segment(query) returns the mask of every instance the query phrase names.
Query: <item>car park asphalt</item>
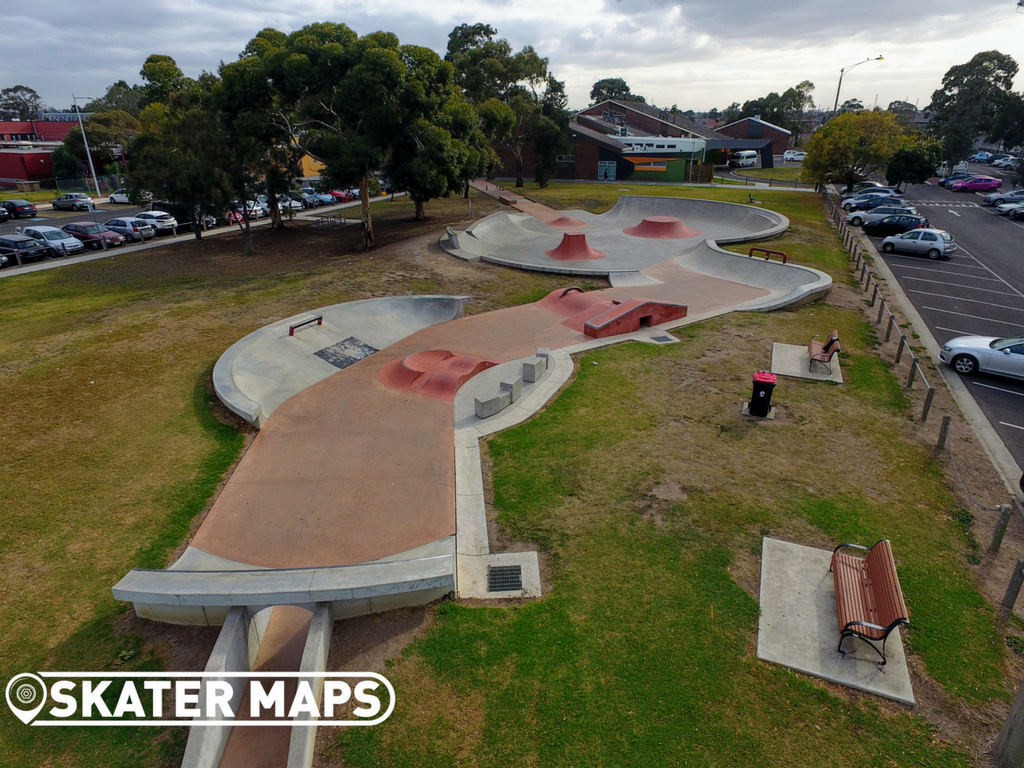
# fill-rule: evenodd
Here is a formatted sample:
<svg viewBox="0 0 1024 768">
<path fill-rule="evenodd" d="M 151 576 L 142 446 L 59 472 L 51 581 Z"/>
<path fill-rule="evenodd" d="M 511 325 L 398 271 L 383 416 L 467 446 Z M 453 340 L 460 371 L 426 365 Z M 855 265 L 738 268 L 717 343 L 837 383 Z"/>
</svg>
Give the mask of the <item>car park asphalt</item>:
<svg viewBox="0 0 1024 768">
<path fill-rule="evenodd" d="M 36 203 L 37 209 L 37 215 L 33 218 L 12 218 L 0 224 L 0 234 L 11 234 L 15 232 L 16 227 L 25 227 L 33 224 L 54 226 L 59 228 L 74 221 L 94 220 L 93 214 L 88 211 L 80 211 L 52 210 L 50 203 Z M 145 209 L 129 205 L 115 205 L 107 203 L 96 206 L 95 212 L 95 221 L 102 223 L 113 218 L 128 216 L 133 216 Z"/>
<path fill-rule="evenodd" d="M 929 220 L 932 227 L 947 230 L 953 237 L 959 248 L 949 260 L 937 261 L 907 254 L 886 254 L 882 256 L 901 287 L 940 344 L 956 336 L 973 335 L 1002 337 L 1024 335 L 1024 223 L 997 215 L 993 206 L 983 206 L 980 193 L 951 193 L 933 184 L 909 186 L 906 200 Z M 1024 381 L 988 375 L 962 376 L 947 368 L 947 374 L 960 377 L 1018 464 L 1024 467 Z M 971 163 L 971 171 L 996 176 L 988 165 Z M 1001 188 L 1004 192 L 1013 189 L 1007 178 Z M 875 247 L 880 250 L 881 238 L 872 238 Z"/>
</svg>

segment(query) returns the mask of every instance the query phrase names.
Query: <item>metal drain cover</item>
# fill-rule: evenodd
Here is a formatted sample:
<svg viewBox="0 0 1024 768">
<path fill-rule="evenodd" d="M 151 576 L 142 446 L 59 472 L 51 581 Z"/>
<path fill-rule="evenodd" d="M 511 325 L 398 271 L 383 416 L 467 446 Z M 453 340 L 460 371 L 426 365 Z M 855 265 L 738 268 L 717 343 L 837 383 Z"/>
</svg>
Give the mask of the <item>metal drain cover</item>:
<svg viewBox="0 0 1024 768">
<path fill-rule="evenodd" d="M 488 592 L 499 592 L 522 591 L 522 568 L 519 564 L 514 566 L 490 566 L 488 569 Z"/>
</svg>

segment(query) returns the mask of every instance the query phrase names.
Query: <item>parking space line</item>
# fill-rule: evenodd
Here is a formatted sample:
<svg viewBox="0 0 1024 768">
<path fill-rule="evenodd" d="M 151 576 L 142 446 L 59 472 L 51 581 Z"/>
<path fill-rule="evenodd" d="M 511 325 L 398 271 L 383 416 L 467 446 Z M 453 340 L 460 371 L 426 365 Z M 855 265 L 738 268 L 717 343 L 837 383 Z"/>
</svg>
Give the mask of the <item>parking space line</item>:
<svg viewBox="0 0 1024 768">
<path fill-rule="evenodd" d="M 936 330 L 945 331 L 951 333 L 959 335 L 974 335 L 962 330 L 956 329 L 947 328 L 939 326 L 935 326 Z"/>
<path fill-rule="evenodd" d="M 956 272 L 950 272 L 944 269 L 938 269 L 934 267 L 918 266 L 908 263 L 901 263 L 904 258 L 908 261 L 914 260 L 918 260 L 918 257 L 905 257 L 894 254 L 885 254 L 888 256 L 895 257 L 893 267 L 911 270 L 917 270 L 933 272 L 937 272 L 954 276 L 958 276 L 970 277 L 973 279 L 982 279 L 995 280 L 999 282 L 1004 282 L 995 278 L 984 278 L 966 274 L 962 275 Z M 948 265 L 962 268 L 986 270 L 983 266 L 976 266 L 968 264 L 958 264 Z"/>
<path fill-rule="evenodd" d="M 916 277 L 907 275 L 905 278 L 914 280 L 920 282 L 954 286 L 962 289 L 994 293 L 1000 295 L 1017 297 L 1017 295 L 1015 294 L 970 286 L 966 286 L 961 283 L 953 283 L 944 281 L 930 280 L 923 278 Z"/>
<path fill-rule="evenodd" d="M 1001 421 L 998 423 L 1004 426 L 1010 427 L 1024 431 L 1024 426 L 1021 426 Z"/>
<path fill-rule="evenodd" d="M 1018 290 L 994 271 L 971 254 L 966 249 L 961 246 L 958 246 L 962 252 L 982 266 L 992 275 L 997 278 L 1018 295 L 1024 297 L 1024 293 Z"/>
<path fill-rule="evenodd" d="M 992 323 L 1002 324 L 1018 328 L 1024 328 L 1024 325 L 1007 321 L 997 320 L 991 318 L 965 314 L 955 310 L 942 309 L 933 307 L 922 306 L 922 309 L 932 311 L 950 314 L 955 314 L 962 317 L 981 320 L 985 322 Z"/>
<path fill-rule="evenodd" d="M 1005 309 L 1013 311 L 1024 312 L 1024 307 L 1015 307 L 996 304 L 989 302 L 948 295 L 915 290 L 908 290 L 907 293 L 912 293 L 935 297 L 948 298 L 971 303 L 981 304 L 987 306 L 1001 309 Z"/>
<path fill-rule="evenodd" d="M 981 387 L 1019 396 L 1024 397 L 1024 393 L 1019 392 L 977 382 L 971 382 L 975 385 Z"/>
</svg>

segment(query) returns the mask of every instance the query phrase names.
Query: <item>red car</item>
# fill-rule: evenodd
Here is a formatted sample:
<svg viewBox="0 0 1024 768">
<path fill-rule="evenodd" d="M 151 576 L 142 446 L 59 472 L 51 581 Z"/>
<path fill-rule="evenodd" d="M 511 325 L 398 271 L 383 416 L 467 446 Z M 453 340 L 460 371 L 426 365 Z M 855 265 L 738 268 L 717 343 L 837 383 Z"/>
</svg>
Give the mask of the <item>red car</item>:
<svg viewBox="0 0 1024 768">
<path fill-rule="evenodd" d="M 32 218 L 37 215 L 37 210 L 36 206 L 27 200 L 19 199 L 3 200 L 0 203 L 7 211 L 11 218 L 22 218 L 20 217 Z"/>
<path fill-rule="evenodd" d="M 333 190 L 328 193 L 337 201 L 342 202 L 348 202 L 357 198 L 350 190 L 339 191 Z"/>
<path fill-rule="evenodd" d="M 64 231 L 70 234 L 92 249 L 99 249 L 103 247 L 103 241 L 106 241 L 107 247 L 117 247 L 123 245 L 126 241 L 124 236 L 108 229 L 103 225 L 88 221 L 80 221 L 68 224 L 62 227 Z"/>
<path fill-rule="evenodd" d="M 988 191 L 998 189 L 1001 184 L 1001 180 L 988 176 L 979 175 L 960 181 L 954 183 L 951 188 L 953 192 L 964 191 Z"/>
</svg>

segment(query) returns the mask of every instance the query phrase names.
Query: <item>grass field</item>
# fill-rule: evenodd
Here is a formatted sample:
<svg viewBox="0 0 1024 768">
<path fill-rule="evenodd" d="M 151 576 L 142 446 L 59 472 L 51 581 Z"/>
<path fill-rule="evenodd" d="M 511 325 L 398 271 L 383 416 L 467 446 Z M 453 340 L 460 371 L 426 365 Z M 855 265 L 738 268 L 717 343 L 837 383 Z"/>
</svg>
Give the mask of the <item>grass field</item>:
<svg viewBox="0 0 1024 768">
<path fill-rule="evenodd" d="M 772 179 L 780 181 L 800 181 L 801 169 L 799 165 L 785 165 L 767 169 L 758 168 L 736 169 L 735 174 L 763 180 Z"/>
<path fill-rule="evenodd" d="M 387 670 L 400 704 L 385 726 L 331 734 L 319 765 L 378 766 L 878 765 L 969 766 L 982 738 L 970 712 L 1007 706 L 1007 650 L 992 610 L 972 586 L 970 526 L 909 417 L 908 402 L 853 300 L 776 313 L 729 316 L 679 330 L 672 346 L 620 345 L 582 356 L 575 381 L 537 418 L 491 439 L 493 513 L 506 536 L 541 547 L 549 589 L 544 599 L 512 607 L 435 606 L 432 625 Z M 428 223 L 411 222 L 411 202 L 377 204 L 377 250 L 357 253 L 358 229 L 255 229 L 257 256 L 244 258 L 237 235 L 0 280 L 0 396 L 5 404 L 0 440 L 7 460 L 0 478 L 0 606 L 8 628 L 0 640 L 0 679 L 35 669 L 196 668 L 206 659 L 182 651 L 211 641 L 210 631 L 160 633 L 113 601 L 109 589 L 131 566 L 162 567 L 243 447 L 244 433 L 216 407 L 208 385 L 213 362 L 235 340 L 273 320 L 334 302 L 408 292 L 470 294 L 470 313 L 536 299 L 565 280 L 452 260 L 432 246 L 446 224 L 466 219 L 464 200 L 430 203 Z M 892 539 L 913 623 L 905 638 L 919 680 L 935 686 L 961 730 L 909 710 L 823 684 L 755 660 L 760 540 L 766 534 L 825 548 L 838 540 Z M 179 764 L 185 730 L 31 729 L 0 722 L 0 765 L 159 766 Z M 825 328 L 840 329 L 845 386 L 785 380 L 775 392 L 779 417 L 773 422 L 745 422 L 738 413 L 753 371 L 766 366 L 772 340 L 804 340 Z M 832 274 L 843 290 L 848 261 L 813 194 L 764 191 L 756 197 L 791 219 L 791 232 L 768 246 Z M 556 184 L 526 193 L 547 205 L 604 211 L 624 192 L 598 185 Z M 679 195 L 746 203 L 746 191 L 634 186 L 628 194 Z M 497 203 L 476 197 L 478 216 L 497 209 Z"/>
</svg>

